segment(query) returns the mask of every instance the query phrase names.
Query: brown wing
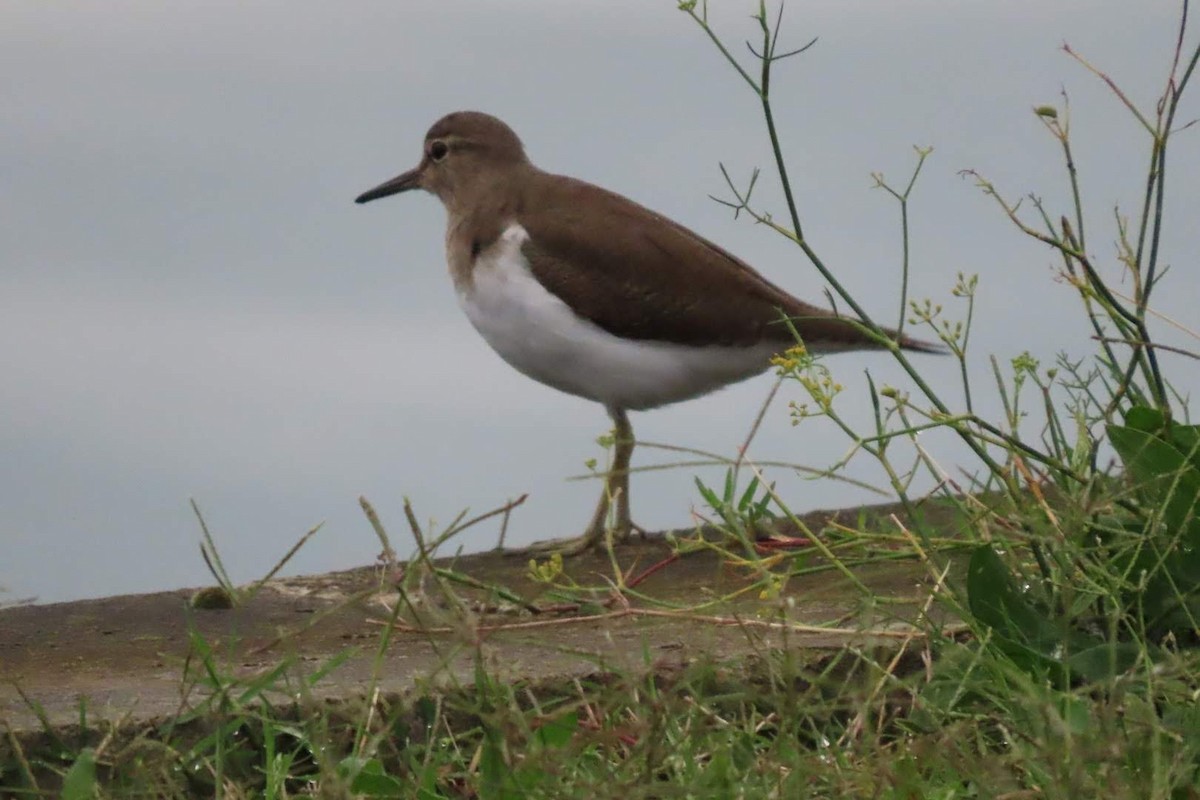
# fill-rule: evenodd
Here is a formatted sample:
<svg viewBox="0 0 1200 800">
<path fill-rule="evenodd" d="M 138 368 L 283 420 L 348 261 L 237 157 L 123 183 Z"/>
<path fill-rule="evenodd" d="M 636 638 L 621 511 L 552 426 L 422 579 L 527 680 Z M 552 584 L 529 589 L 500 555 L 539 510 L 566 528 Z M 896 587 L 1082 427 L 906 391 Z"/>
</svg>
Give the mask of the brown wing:
<svg viewBox="0 0 1200 800">
<path fill-rule="evenodd" d="M 793 338 L 780 313 L 792 318 L 806 340 L 853 348 L 877 347 L 873 340 L 831 312 L 805 303 L 779 289 L 738 258 L 676 223 L 622 197 L 581 181 L 542 173 L 538 188 L 538 214 L 522 214 L 519 220 L 532 237 L 523 250 L 536 277 L 546 288 L 602 329 L 624 338 L 698 345 L 749 345 L 764 341 L 791 342 Z M 937 351 L 938 347 L 906 338 L 904 347 Z"/>
</svg>

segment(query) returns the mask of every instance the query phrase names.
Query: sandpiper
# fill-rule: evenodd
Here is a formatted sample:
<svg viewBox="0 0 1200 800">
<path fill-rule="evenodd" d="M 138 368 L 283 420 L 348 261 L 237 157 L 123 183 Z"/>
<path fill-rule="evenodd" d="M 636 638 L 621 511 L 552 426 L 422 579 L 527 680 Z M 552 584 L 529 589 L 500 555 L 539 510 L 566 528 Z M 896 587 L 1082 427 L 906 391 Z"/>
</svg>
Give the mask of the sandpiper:
<svg viewBox="0 0 1200 800">
<path fill-rule="evenodd" d="M 600 543 L 609 528 L 618 540 L 631 532 L 627 475 L 635 440 L 627 413 L 695 398 L 767 370 L 772 356 L 796 344 L 785 315 L 812 354 L 881 347 L 880 343 L 844 317 L 794 298 L 733 255 L 681 225 L 622 196 L 577 179 L 544 172 L 531 163 L 517 134 L 501 120 L 481 112 L 461 111 L 442 117 L 426 134 L 420 163 L 414 168 L 358 196 L 357 204 L 416 189 L 436 194 L 447 210 L 446 257 L 459 302 L 474 327 L 502 359 L 520 372 L 555 389 L 602 403 L 614 423 L 614 455 L 597 508 L 582 536 L 550 543 L 549 547 L 570 555 Z M 939 347 L 885 330 L 904 349 L 937 353 Z"/>
</svg>

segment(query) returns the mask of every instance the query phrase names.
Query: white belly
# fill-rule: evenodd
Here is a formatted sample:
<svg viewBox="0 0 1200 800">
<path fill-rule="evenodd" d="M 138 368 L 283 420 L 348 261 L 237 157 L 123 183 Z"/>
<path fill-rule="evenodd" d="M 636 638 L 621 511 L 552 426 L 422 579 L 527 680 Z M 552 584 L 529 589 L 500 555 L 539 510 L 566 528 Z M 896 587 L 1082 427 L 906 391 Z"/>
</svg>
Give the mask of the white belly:
<svg viewBox="0 0 1200 800">
<path fill-rule="evenodd" d="M 459 291 L 459 302 L 475 328 L 505 361 L 522 373 L 556 389 L 622 409 L 645 409 L 696 397 L 766 370 L 778 344 L 737 347 L 722 346 L 696 347 L 664 342 L 624 340 L 581 318 L 535 280 L 520 249 L 528 233 L 515 224 L 506 229 L 499 241 L 480 256 L 471 281 Z"/>
</svg>

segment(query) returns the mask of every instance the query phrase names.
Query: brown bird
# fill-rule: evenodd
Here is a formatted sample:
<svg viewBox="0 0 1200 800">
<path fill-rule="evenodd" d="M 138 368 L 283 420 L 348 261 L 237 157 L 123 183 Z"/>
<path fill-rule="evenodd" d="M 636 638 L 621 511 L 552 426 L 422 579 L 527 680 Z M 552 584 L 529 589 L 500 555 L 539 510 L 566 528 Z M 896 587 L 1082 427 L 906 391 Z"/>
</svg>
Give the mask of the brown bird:
<svg viewBox="0 0 1200 800">
<path fill-rule="evenodd" d="M 417 188 L 438 196 L 447 211 L 446 255 L 459 302 L 472 324 L 501 358 L 520 372 L 558 390 L 603 403 L 614 424 L 615 452 L 599 503 L 582 537 L 547 544 L 569 555 L 602 542 L 615 502 L 614 538 L 627 538 L 631 529 L 627 475 L 635 440 L 627 413 L 695 398 L 767 370 L 771 357 L 797 344 L 783 317 L 789 318 L 809 351 L 817 354 L 881 346 L 851 321 L 792 297 L 733 255 L 681 225 L 618 194 L 572 178 L 544 172 L 530 162 L 517 135 L 503 121 L 484 113 L 465 111 L 445 115 L 427 132 L 419 165 L 357 197 L 359 204 Z M 940 347 L 886 331 L 904 349 L 937 353 Z"/>
</svg>

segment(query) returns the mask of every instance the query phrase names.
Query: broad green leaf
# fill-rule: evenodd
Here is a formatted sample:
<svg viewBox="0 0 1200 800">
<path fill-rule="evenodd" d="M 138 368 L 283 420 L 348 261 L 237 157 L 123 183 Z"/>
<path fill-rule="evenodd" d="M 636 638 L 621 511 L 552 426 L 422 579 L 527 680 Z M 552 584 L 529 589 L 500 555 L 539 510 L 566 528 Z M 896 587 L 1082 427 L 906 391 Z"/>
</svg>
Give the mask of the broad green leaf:
<svg viewBox="0 0 1200 800">
<path fill-rule="evenodd" d="M 1135 642 L 1107 642 L 1080 650 L 1069 656 L 1066 662 L 1070 670 L 1091 681 L 1101 681 L 1108 680 L 1127 671 L 1133 667 L 1141 656 L 1141 646 Z"/>
<path fill-rule="evenodd" d="M 1135 406 L 1127 411 L 1125 415 L 1125 426 L 1148 433 L 1156 433 L 1162 430 L 1165 424 L 1165 418 L 1161 411 L 1144 406 Z"/>
<path fill-rule="evenodd" d="M 1003 652 L 1024 670 L 1036 677 L 1048 675 L 1056 679 L 1069 679 L 1074 668 L 1070 660 L 1074 654 L 1085 652 L 1103 644 L 1102 640 L 1070 626 L 1070 621 L 1066 617 L 1053 616 L 1029 601 L 1017 586 L 1013 573 L 990 545 L 981 545 L 973 551 L 968 568 L 967 583 L 969 608 L 977 619 L 992 628 L 998 645 Z M 1085 658 L 1081 663 L 1085 668 L 1095 665 Z"/>
<path fill-rule="evenodd" d="M 338 763 L 338 771 L 350 780 L 351 791 L 357 795 L 374 798 L 400 797 L 404 794 L 405 784 L 393 776 L 388 775 L 383 765 L 378 759 L 353 756 L 348 756 Z"/>
<path fill-rule="evenodd" d="M 1200 546 L 1200 527 L 1196 518 L 1197 504 L 1200 499 L 1200 473 L 1180 450 L 1169 442 L 1140 430 L 1116 425 L 1108 427 L 1109 438 L 1124 463 L 1130 477 L 1147 502 L 1162 509 L 1162 519 L 1171 534 L 1186 530 L 1185 545 Z"/>
<path fill-rule="evenodd" d="M 1161 411 L 1142 406 L 1138 406 L 1129 410 L 1125 416 L 1125 426 L 1150 434 L 1168 442 L 1189 460 L 1194 468 L 1200 470 L 1200 426 L 1182 424 L 1175 422 L 1169 423 Z"/>
<path fill-rule="evenodd" d="M 1057 638 L 1048 618 L 1029 603 L 1015 584 L 1012 573 L 990 545 L 981 545 L 973 551 L 969 564 L 967 582 L 969 605 L 972 612 L 978 619 L 1009 639 L 1036 646 Z"/>
</svg>

